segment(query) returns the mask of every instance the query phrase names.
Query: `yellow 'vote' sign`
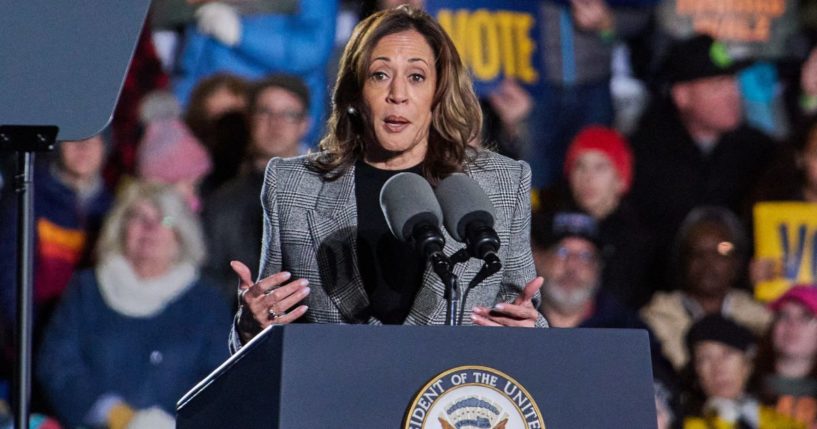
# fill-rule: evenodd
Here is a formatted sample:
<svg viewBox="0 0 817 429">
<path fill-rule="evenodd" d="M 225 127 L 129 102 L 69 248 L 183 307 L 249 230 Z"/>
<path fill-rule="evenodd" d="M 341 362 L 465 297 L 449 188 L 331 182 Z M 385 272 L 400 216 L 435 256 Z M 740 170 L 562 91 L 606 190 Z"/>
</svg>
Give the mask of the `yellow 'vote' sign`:
<svg viewBox="0 0 817 429">
<path fill-rule="evenodd" d="M 529 34 L 536 23 L 533 15 L 517 11 L 478 9 L 474 10 L 462 9 L 440 9 L 435 16 L 452 39 L 464 61 L 473 72 L 475 79 L 483 81 L 491 81 L 500 77 L 512 78 L 526 84 L 537 83 L 539 75 L 533 64 L 536 44 Z"/>
<path fill-rule="evenodd" d="M 772 259 L 778 264 L 780 276 L 772 280 L 759 283 L 755 290 L 756 297 L 763 301 L 773 300 L 786 291 L 792 284 L 803 283 L 814 283 L 817 276 L 817 204 L 798 202 L 765 202 L 754 205 L 755 252 L 758 259 Z"/>
</svg>

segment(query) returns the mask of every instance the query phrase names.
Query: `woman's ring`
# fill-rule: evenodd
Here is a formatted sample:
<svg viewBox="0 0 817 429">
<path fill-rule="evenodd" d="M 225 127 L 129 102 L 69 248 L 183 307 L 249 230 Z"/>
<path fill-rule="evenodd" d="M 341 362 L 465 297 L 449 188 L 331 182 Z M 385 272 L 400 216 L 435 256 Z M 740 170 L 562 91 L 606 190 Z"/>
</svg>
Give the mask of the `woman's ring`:
<svg viewBox="0 0 817 429">
<path fill-rule="evenodd" d="M 274 311 L 273 307 L 268 308 L 268 312 L 272 319 L 274 320 L 282 316 L 282 314 L 279 314 Z"/>
</svg>

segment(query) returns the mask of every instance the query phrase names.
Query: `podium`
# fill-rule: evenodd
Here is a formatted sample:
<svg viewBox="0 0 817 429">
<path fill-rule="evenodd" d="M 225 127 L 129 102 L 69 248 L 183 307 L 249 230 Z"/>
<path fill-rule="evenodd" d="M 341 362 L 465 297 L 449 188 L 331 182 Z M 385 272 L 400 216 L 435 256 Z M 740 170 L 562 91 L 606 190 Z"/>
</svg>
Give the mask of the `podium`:
<svg viewBox="0 0 817 429">
<path fill-rule="evenodd" d="M 519 328 L 326 325 L 294 325 L 269 327 L 185 395 L 177 405 L 177 428 L 311 428 L 455 428 L 454 420 L 480 417 L 490 423 L 485 427 L 594 429 L 657 427 L 648 337 L 646 331 L 609 329 L 527 329 Z M 503 414 L 511 418 L 504 427 L 493 425 Z M 466 394 L 470 399 L 455 398 L 456 393 Z M 492 400 L 486 392 L 500 394 Z"/>
</svg>

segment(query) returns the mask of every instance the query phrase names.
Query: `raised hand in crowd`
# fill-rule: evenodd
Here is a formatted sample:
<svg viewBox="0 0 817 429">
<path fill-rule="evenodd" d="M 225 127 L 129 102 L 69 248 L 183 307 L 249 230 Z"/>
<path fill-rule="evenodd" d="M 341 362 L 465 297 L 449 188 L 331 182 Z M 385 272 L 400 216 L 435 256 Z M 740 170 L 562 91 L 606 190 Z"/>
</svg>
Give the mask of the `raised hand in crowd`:
<svg viewBox="0 0 817 429">
<path fill-rule="evenodd" d="M 208 34 L 225 45 L 230 46 L 236 46 L 240 40 L 242 27 L 240 18 L 238 13 L 234 7 L 226 3 L 209 1 L 196 11 L 197 27 L 200 32 L 204 34 Z"/>
<path fill-rule="evenodd" d="M 813 113 L 817 112 L 817 46 L 811 50 L 811 52 L 809 56 L 802 66 L 801 73 L 801 88 L 804 98 L 806 101 L 806 113 Z"/>
<path fill-rule="evenodd" d="M 572 11 L 574 19 L 578 28 L 587 31 L 610 31 L 614 29 L 615 19 L 612 11 L 604 0 L 571 0 Z"/>
<path fill-rule="evenodd" d="M 749 265 L 749 277 L 750 281 L 753 285 L 761 282 L 768 281 L 778 278 L 782 275 L 782 265 L 783 261 L 772 258 L 753 258 Z"/>
<path fill-rule="evenodd" d="M 533 99 L 529 93 L 517 82 L 511 79 L 505 79 L 488 97 L 489 103 L 497 114 L 502 124 L 503 129 L 511 136 L 517 136 L 520 132 L 520 126 L 528 117 L 534 105 Z"/>
</svg>

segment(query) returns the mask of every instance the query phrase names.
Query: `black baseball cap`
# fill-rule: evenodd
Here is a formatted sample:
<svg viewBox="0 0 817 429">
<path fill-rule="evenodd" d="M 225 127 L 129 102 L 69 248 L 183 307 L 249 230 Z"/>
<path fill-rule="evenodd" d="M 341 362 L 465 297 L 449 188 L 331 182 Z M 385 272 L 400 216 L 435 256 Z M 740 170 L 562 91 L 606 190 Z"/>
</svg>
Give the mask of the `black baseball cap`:
<svg viewBox="0 0 817 429">
<path fill-rule="evenodd" d="M 726 45 L 722 42 L 714 40 L 710 35 L 700 34 L 693 37 L 678 41 L 670 48 L 664 63 L 662 75 L 667 82 L 672 84 L 691 81 L 704 78 L 726 75 L 733 75 L 750 64 L 750 61 L 739 61 L 732 57 Z"/>
<path fill-rule="evenodd" d="M 534 245 L 543 248 L 548 248 L 556 244 L 565 238 L 571 237 L 582 238 L 594 244 L 598 250 L 601 248 L 598 229 L 598 225 L 594 218 L 584 213 L 578 212 L 567 212 L 563 211 L 550 214 L 535 213 L 531 220 L 532 241 Z"/>
</svg>

